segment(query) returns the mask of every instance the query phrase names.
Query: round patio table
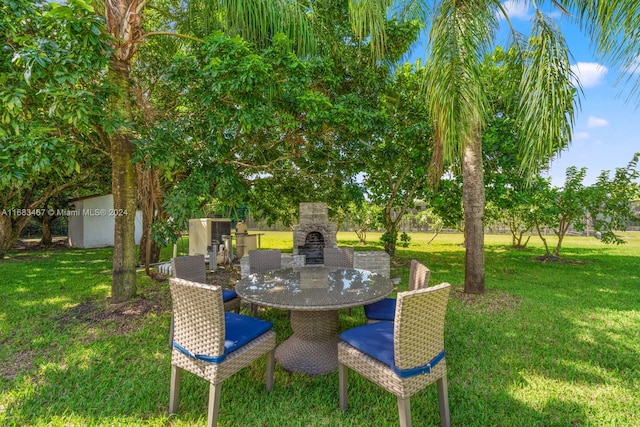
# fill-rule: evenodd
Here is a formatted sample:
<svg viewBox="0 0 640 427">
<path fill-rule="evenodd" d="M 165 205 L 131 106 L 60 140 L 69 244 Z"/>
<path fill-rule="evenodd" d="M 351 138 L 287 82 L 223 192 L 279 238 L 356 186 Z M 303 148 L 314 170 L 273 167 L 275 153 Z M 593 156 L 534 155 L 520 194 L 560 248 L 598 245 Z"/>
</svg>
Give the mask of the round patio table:
<svg viewBox="0 0 640 427">
<path fill-rule="evenodd" d="M 368 304 L 384 299 L 394 289 L 390 279 L 366 270 L 317 266 L 305 266 L 252 274 L 238 281 L 235 288 L 238 295 L 248 302 L 259 305 L 290 310 L 290 320 L 293 334 L 276 348 L 275 356 L 277 361 L 284 369 L 294 372 L 302 372 L 314 375 L 321 375 L 336 371 L 338 364 L 337 352 L 339 319 L 338 314 L 339 309 Z"/>
</svg>

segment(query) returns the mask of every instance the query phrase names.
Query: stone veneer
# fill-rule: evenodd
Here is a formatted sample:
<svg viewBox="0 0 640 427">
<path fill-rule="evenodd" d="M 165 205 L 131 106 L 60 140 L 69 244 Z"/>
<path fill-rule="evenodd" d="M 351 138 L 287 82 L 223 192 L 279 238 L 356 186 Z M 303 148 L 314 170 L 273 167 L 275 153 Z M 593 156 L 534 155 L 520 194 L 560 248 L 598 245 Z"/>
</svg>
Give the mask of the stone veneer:
<svg viewBox="0 0 640 427">
<path fill-rule="evenodd" d="M 299 224 L 293 226 L 293 255 L 300 255 L 300 249 L 305 245 L 307 234 L 314 232 L 320 233 L 323 237 L 324 247 L 333 248 L 337 247 L 337 225 L 328 223 L 328 211 L 326 203 L 300 203 L 299 208 Z"/>
</svg>

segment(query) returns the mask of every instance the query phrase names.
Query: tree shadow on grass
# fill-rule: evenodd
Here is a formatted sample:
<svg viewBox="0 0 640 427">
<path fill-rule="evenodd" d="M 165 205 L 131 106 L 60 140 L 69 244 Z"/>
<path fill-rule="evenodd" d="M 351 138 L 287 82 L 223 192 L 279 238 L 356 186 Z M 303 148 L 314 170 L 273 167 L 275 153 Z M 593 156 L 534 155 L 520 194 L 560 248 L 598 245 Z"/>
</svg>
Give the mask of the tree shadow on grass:
<svg viewBox="0 0 640 427">
<path fill-rule="evenodd" d="M 509 425 L 583 425 L 614 420 L 622 425 L 640 423 L 634 400 L 639 391 L 637 361 L 640 357 L 640 291 L 640 257 L 612 254 L 610 248 L 568 248 L 564 253 L 572 262 L 542 264 L 534 261 L 531 251 L 512 251 L 494 246 L 486 250 L 487 292 L 480 297 L 461 293 L 463 274 L 454 272 L 456 266 L 463 270 L 461 254 L 449 252 L 406 252 L 432 268 L 432 276 L 455 284 L 446 320 L 456 333 L 447 333 L 447 352 L 452 400 L 457 400 L 462 425 L 497 425 L 509 419 Z M 477 408 L 467 411 L 468 402 L 458 401 L 461 396 L 479 403 Z M 524 414 L 516 417 L 507 415 L 511 411 Z M 475 419 L 484 410 L 488 414 Z M 484 380 L 484 386 L 475 382 Z"/>
<path fill-rule="evenodd" d="M 499 288 L 491 288 L 482 304 L 451 297 L 445 332 L 452 425 L 477 426 L 563 426 L 595 424 L 605 419 L 633 422 L 635 403 L 629 400 L 638 392 L 636 360 L 640 357 L 637 341 L 638 327 L 624 321 L 624 314 L 638 312 L 637 258 L 599 255 L 581 268 L 535 264 L 526 252 L 515 258 L 509 253 L 498 252 L 488 255 L 489 274 L 502 275 Z M 185 373 L 178 415 L 168 416 L 170 357 L 167 342 L 170 313 L 165 309 L 136 312 L 133 307 L 96 316 L 91 306 L 105 307 L 98 299 L 56 313 L 68 338 L 57 347 L 40 346 L 30 357 L 29 368 L 17 370 L 14 377 L 0 380 L 0 393 L 15 396 L 1 406 L 0 420 L 7 425 L 47 425 L 51 419 L 64 419 L 57 425 L 202 425 L 206 417 L 208 383 Z M 340 426 L 395 426 L 398 422 L 395 397 L 356 374 L 350 374 L 349 411 L 339 412 L 337 374 L 315 377 L 288 373 L 277 367 L 274 391 L 268 395 L 264 389 L 264 363 L 262 359 L 223 383 L 220 425 Z M 408 251 L 407 255 L 420 259 L 434 271 L 434 276 L 452 282 L 459 293 L 463 267 L 459 252 L 426 253 Z M 439 425 L 436 391 L 433 385 L 412 397 L 412 412 L 415 425 Z M 279 340 L 286 339 L 288 324 L 280 312 L 264 311 L 265 318 L 274 319 Z M 116 315 L 138 315 L 136 326 L 119 327 Z M 601 409 L 579 392 L 588 389 L 600 400 L 611 400 Z M 558 269 L 573 268 L 566 282 L 558 281 Z M 343 319 L 342 327 L 356 326 L 361 317 Z M 165 282 L 163 293 L 158 292 L 157 299 L 168 298 Z M 143 290 L 150 300 L 152 293 Z"/>
</svg>

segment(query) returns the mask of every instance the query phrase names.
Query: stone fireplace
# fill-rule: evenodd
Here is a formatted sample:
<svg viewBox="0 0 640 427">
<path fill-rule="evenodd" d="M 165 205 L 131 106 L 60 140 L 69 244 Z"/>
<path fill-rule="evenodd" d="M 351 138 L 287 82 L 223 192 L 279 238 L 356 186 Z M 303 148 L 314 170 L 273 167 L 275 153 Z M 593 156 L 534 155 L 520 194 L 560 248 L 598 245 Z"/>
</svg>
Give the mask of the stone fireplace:
<svg viewBox="0 0 640 427">
<path fill-rule="evenodd" d="M 337 225 L 329 223 L 327 205 L 324 203 L 300 203 L 299 208 L 299 218 L 300 224 L 293 226 L 293 255 L 305 255 L 306 259 L 306 264 L 324 264 L 323 249 L 326 247 L 337 247 Z"/>
<path fill-rule="evenodd" d="M 299 207 L 299 224 L 293 227 L 293 253 L 282 253 L 282 268 L 300 268 L 307 264 L 324 264 L 324 257 L 323 248 L 328 247 L 337 247 L 337 224 L 329 224 L 327 207 L 325 203 L 301 203 Z M 377 273 L 390 278 L 390 257 L 385 251 L 354 251 L 354 268 L 362 269 Z M 246 277 L 250 275 L 249 256 L 244 256 L 240 259 L 241 269 L 241 277 Z M 311 287 L 319 284 L 318 279 L 312 279 Z"/>
</svg>

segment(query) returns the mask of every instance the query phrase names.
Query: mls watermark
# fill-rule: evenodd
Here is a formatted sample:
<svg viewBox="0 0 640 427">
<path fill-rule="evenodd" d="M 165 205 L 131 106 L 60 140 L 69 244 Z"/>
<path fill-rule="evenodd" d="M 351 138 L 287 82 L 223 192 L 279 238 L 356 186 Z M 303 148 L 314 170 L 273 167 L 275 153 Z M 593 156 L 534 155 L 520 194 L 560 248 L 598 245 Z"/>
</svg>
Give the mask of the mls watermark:
<svg viewBox="0 0 640 427">
<path fill-rule="evenodd" d="M 90 217 L 107 216 L 127 216 L 127 209 L 100 209 L 96 208 L 97 209 L 17 209 L 4 209 L 1 211 L 1 215 L 6 216 L 44 216 L 45 214 L 51 216 L 64 216 L 68 217 L 75 216 L 86 216 Z"/>
</svg>

